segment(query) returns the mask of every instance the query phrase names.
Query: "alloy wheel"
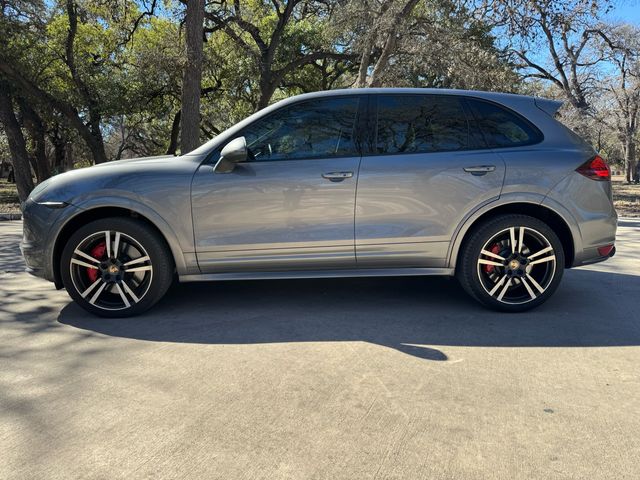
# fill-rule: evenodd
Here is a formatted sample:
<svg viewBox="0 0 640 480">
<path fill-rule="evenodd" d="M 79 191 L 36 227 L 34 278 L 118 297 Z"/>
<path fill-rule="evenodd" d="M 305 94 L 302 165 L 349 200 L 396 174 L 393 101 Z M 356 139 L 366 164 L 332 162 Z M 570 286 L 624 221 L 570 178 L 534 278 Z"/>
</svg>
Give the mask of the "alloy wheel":
<svg viewBox="0 0 640 480">
<path fill-rule="evenodd" d="M 481 251 L 477 261 L 477 273 L 483 288 L 494 299 L 505 304 L 523 304 L 533 301 L 545 292 L 552 282 L 556 271 L 556 256 L 552 243 L 542 234 L 533 228 L 522 226 L 513 226 L 500 231 L 486 242 Z"/>
<path fill-rule="evenodd" d="M 78 293 L 92 305 L 103 310 L 124 310 L 141 301 L 149 290 L 153 276 L 153 268 L 149 254 L 141 244 L 131 236 L 118 231 L 107 230 L 93 233 L 81 241 L 74 250 L 69 265 L 72 282 Z"/>
</svg>

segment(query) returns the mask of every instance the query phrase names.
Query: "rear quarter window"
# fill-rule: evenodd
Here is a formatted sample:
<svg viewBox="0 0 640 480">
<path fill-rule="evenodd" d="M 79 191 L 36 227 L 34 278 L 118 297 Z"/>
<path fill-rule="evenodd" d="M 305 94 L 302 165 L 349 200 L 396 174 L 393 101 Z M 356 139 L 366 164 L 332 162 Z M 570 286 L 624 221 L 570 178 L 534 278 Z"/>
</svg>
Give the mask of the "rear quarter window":
<svg viewBox="0 0 640 480">
<path fill-rule="evenodd" d="M 491 102 L 481 100 L 472 98 L 467 98 L 467 103 L 489 148 L 503 148 L 530 145 L 543 141 L 543 134 L 530 122 L 518 114 L 506 108 Z"/>
</svg>

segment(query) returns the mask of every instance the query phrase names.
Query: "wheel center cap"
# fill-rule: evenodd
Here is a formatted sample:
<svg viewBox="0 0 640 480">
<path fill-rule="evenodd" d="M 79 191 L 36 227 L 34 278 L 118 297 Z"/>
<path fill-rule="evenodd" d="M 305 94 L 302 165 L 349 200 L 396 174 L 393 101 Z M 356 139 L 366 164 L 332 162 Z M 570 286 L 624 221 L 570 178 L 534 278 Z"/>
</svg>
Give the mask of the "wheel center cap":
<svg viewBox="0 0 640 480">
<path fill-rule="evenodd" d="M 517 270 L 520 266 L 520 265 L 519 261 L 514 259 L 509 262 L 509 268 L 512 270 Z"/>
<path fill-rule="evenodd" d="M 112 265 L 108 267 L 108 272 L 111 274 L 116 274 L 119 272 L 119 268 L 115 265 Z"/>
</svg>

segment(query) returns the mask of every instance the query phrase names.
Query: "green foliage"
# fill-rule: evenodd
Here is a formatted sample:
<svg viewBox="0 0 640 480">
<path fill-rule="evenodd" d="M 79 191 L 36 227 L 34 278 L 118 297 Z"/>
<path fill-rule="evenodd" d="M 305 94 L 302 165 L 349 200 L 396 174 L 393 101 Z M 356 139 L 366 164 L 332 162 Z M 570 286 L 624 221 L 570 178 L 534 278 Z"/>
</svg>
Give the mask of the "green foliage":
<svg viewBox="0 0 640 480">
<path fill-rule="evenodd" d="M 8 83 L 18 111 L 20 102 L 27 102 L 38 114 L 46 128 L 47 154 L 55 172 L 65 168 L 60 159 L 72 153 L 75 164 L 92 163 L 97 147 L 88 141 L 97 136 L 102 143 L 108 159 L 165 153 L 170 145 L 173 120 L 180 108 L 181 86 L 184 68 L 184 5 L 178 0 L 12 0 L 3 5 L 0 17 L 0 67 L 5 64 L 8 70 L 0 70 L 0 80 Z M 206 140 L 255 111 L 259 106 L 299 93 L 332 88 L 349 88 L 355 84 L 363 46 L 377 28 L 382 35 L 388 29 L 384 15 L 374 24 L 374 9 L 385 1 L 351 0 L 331 2 L 312 0 L 242 0 L 238 3 L 222 0 L 206 6 L 201 116 L 202 140 Z M 384 86 L 471 88 L 516 91 L 524 86 L 514 67 L 498 47 L 492 26 L 461 4 L 450 0 L 419 3 L 409 17 L 402 20 L 400 40 L 383 75 Z M 372 61 L 379 57 L 382 38 L 373 40 Z M 403 5 L 402 0 L 386 0 L 394 13 Z M 38 92 L 27 89 L 16 75 L 31 82 Z M 78 26 L 73 31 L 74 15 Z"/>
</svg>

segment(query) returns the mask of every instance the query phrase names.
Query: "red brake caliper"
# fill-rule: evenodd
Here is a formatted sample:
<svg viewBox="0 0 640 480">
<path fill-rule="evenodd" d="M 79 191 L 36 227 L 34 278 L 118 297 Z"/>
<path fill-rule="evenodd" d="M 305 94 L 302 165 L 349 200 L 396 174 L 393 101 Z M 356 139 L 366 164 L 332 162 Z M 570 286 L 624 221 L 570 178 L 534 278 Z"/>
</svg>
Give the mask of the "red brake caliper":
<svg viewBox="0 0 640 480">
<path fill-rule="evenodd" d="M 106 242 L 102 242 L 93 247 L 90 252 L 90 256 L 99 260 L 103 259 L 106 252 Z M 99 272 L 97 269 L 89 268 L 87 267 L 86 271 L 89 278 L 91 282 L 95 282 L 98 278 Z"/>
<path fill-rule="evenodd" d="M 500 246 L 497 242 L 488 250 L 495 254 L 498 254 L 500 250 Z M 490 274 L 495 268 L 495 266 L 491 265 L 484 265 L 484 269 L 487 274 Z"/>
</svg>

